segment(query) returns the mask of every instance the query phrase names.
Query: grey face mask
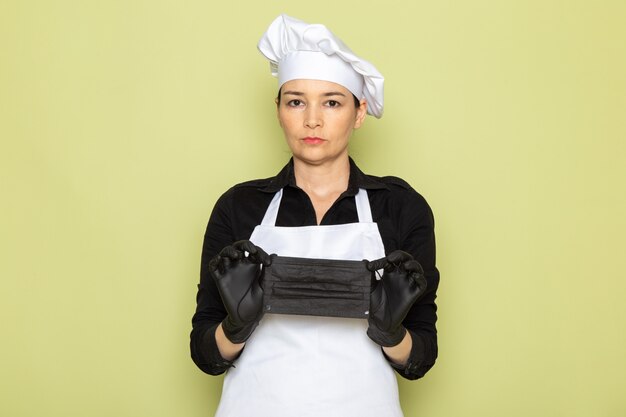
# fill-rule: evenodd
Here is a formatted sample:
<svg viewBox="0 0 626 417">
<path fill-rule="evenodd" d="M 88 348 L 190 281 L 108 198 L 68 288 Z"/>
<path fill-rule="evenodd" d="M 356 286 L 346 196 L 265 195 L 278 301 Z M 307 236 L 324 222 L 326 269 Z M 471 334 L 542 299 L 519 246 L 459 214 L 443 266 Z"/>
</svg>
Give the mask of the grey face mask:
<svg viewBox="0 0 626 417">
<path fill-rule="evenodd" d="M 314 259 L 273 256 L 272 265 L 265 268 L 263 284 L 264 295 L 263 300 L 266 313 L 305 315 L 352 318 L 368 318 L 372 273 L 366 269 L 365 262 L 357 261 Z"/>
</svg>

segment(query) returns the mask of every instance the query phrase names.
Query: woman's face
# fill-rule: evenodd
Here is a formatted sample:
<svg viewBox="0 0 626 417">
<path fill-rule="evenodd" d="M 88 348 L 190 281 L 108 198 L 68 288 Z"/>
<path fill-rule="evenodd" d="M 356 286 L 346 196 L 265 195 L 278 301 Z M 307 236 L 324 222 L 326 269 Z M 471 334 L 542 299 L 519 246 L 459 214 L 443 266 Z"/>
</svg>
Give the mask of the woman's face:
<svg viewBox="0 0 626 417">
<path fill-rule="evenodd" d="M 288 81 L 281 86 L 280 101 L 277 107 L 278 119 L 294 158 L 311 165 L 319 165 L 342 158 L 348 158 L 348 142 L 353 130 L 361 126 L 366 115 L 367 103 L 363 99 L 359 107 L 355 107 L 352 92 L 340 85 L 332 82 L 317 80 L 300 79 Z"/>
</svg>

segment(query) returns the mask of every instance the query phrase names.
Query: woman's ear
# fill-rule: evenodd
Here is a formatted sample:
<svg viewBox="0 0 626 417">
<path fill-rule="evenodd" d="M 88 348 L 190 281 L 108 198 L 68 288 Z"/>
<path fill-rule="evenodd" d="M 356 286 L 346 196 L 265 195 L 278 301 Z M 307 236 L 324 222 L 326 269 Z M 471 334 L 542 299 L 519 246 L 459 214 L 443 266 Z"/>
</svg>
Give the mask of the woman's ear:
<svg viewBox="0 0 626 417">
<path fill-rule="evenodd" d="M 367 114 L 367 101 L 366 99 L 362 99 L 357 109 L 357 112 L 355 120 L 354 129 L 357 129 L 361 127 L 364 121 Z"/>
<path fill-rule="evenodd" d="M 276 114 L 279 124 L 279 125 L 282 129 L 282 124 L 280 116 L 280 108 L 279 99 L 277 98 L 275 98 L 276 110 Z"/>
</svg>

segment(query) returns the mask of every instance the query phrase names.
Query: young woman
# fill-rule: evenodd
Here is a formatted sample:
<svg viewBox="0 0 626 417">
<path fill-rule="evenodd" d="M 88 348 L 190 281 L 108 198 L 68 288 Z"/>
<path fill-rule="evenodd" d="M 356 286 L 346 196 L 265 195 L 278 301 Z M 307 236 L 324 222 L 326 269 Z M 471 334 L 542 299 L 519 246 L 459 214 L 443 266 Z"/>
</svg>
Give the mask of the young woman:
<svg viewBox="0 0 626 417">
<path fill-rule="evenodd" d="M 235 185 L 218 200 L 208 223 L 203 247 L 201 275 L 191 337 L 191 352 L 194 362 L 205 372 L 215 375 L 227 372 L 217 416 L 402 416 L 394 370 L 405 379 L 418 379 L 434 365 L 437 354 L 435 297 L 440 275 L 435 266 L 434 218 L 426 201 L 404 181 L 395 177 L 375 177 L 362 173 L 348 154 L 348 144 L 353 131 L 362 125 L 368 113 L 380 118 L 383 108 L 383 77 L 370 63 L 355 55 L 323 25 L 310 25 L 283 14 L 272 23 L 258 45 L 261 52 L 270 60 L 272 71 L 279 81 L 279 92 L 276 100 L 278 119 L 293 158 L 275 177 Z M 271 314 L 264 303 L 264 273 L 276 258 L 270 255 L 318 260 L 332 276 L 334 260 L 363 261 L 373 277 L 367 317 L 362 319 L 313 315 Z"/>
</svg>

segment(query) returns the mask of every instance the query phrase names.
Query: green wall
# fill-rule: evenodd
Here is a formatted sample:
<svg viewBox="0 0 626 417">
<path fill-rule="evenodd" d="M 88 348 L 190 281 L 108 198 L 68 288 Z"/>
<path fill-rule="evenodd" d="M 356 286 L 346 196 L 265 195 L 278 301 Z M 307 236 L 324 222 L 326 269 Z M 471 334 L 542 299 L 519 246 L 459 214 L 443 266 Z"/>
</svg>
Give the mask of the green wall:
<svg viewBox="0 0 626 417">
<path fill-rule="evenodd" d="M 386 110 L 382 120 L 370 118 L 353 139 L 352 155 L 367 173 L 402 176 L 427 198 L 435 213 L 441 283 L 439 294 L 440 361 L 423 380 L 400 384 L 406 416 L 449 417 L 620 417 L 626 415 L 626 255 L 626 48 L 626 3 L 621 1 L 354 1 L 278 2 L 1 0 L 0 15 L 0 416 L 35 416 L 210 416 L 217 404 L 222 379 L 202 375 L 189 358 L 188 345 L 204 227 L 217 196 L 237 181 L 273 175 L 290 156 L 274 114 L 275 82 L 255 44 L 272 19 L 282 11 L 310 22 L 323 22 L 386 75 Z"/>
</svg>

